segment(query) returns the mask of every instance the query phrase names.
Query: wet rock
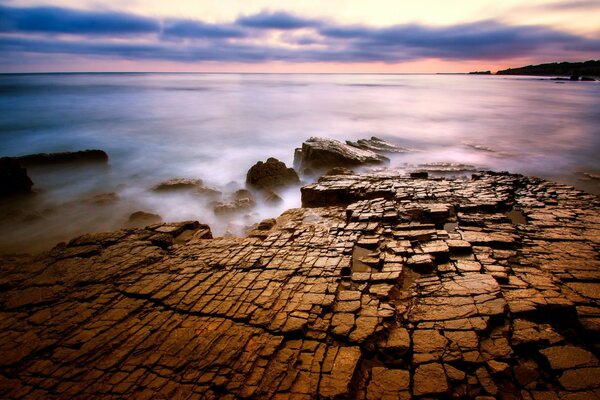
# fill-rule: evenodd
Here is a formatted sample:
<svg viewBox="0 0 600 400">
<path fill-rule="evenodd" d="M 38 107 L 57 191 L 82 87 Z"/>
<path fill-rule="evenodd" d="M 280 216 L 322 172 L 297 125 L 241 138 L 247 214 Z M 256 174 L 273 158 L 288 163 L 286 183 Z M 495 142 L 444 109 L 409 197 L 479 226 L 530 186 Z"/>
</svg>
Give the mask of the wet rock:
<svg viewBox="0 0 600 400">
<path fill-rule="evenodd" d="M 250 186 L 259 189 L 270 189 L 299 183 L 299 178 L 296 172 L 293 168 L 289 168 L 282 162 L 274 158 L 268 158 L 265 162 L 259 161 L 248 170 L 246 178 L 246 183 Z"/>
<path fill-rule="evenodd" d="M 178 178 L 174 178 L 162 182 L 153 187 L 152 190 L 156 192 L 176 191 L 181 190 L 185 190 L 198 189 L 203 187 L 203 181 L 199 179 Z"/>
<path fill-rule="evenodd" d="M 243 199 L 238 199 L 227 202 L 218 202 L 214 205 L 213 210 L 215 214 L 220 215 L 224 215 L 238 213 L 247 211 L 255 207 L 256 204 L 254 200 L 249 198 L 241 198 Z"/>
<path fill-rule="evenodd" d="M 402 153 L 409 152 L 410 150 L 386 141 L 374 136 L 369 139 L 360 139 L 355 142 L 349 141 L 345 141 L 349 145 L 358 148 L 375 152 L 380 154 L 385 153 Z"/>
<path fill-rule="evenodd" d="M 0 196 L 19 194 L 30 193 L 33 183 L 27 174 L 26 169 L 21 166 L 19 162 L 14 159 L 6 157 L 0 158 Z"/>
<path fill-rule="evenodd" d="M 301 149 L 296 149 L 294 160 L 294 167 L 301 171 L 307 169 L 320 170 L 335 167 L 349 167 L 372 164 L 379 164 L 390 160 L 385 157 L 372 151 L 359 148 L 331 139 L 313 137 L 304 142 Z"/>
<path fill-rule="evenodd" d="M 142 211 L 136 211 L 129 216 L 126 226 L 131 227 L 142 227 L 154 224 L 161 223 L 162 219 L 160 215 L 155 214 Z"/>
<path fill-rule="evenodd" d="M 107 163 L 109 159 L 108 154 L 102 150 L 81 150 L 83 151 L 72 152 L 50 153 L 43 153 L 14 157 L 12 158 L 17 161 L 22 165 L 26 167 L 41 166 L 46 166 L 62 164 L 77 163 Z"/>
</svg>

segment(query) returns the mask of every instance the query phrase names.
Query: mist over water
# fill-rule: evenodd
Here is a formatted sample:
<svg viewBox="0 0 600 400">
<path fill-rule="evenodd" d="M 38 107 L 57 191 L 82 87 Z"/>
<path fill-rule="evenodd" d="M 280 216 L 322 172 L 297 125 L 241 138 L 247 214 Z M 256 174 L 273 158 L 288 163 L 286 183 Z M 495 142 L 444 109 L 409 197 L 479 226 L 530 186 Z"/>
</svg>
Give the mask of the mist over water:
<svg viewBox="0 0 600 400">
<path fill-rule="evenodd" d="M 190 192 L 157 193 L 150 190 L 156 183 L 178 177 L 201 179 L 226 195 L 244 186 L 245 173 L 256 161 L 276 157 L 291 167 L 294 149 L 312 135 L 346 140 L 376 136 L 415 150 L 410 153 L 393 155 L 390 167 L 400 169 L 429 162 L 465 163 L 484 168 L 534 175 L 563 182 L 600 194 L 599 182 L 582 174 L 600 172 L 600 84 L 593 82 L 557 82 L 539 78 L 451 75 L 309 75 L 257 74 L 43 74 L 39 75 L 0 75 L 0 156 L 15 156 L 35 153 L 103 149 L 110 155 L 109 166 L 73 166 L 28 169 L 36 192 L 31 198 L 0 202 L 0 252 L 39 251 L 83 233 L 122 228 L 132 212 L 140 210 L 159 214 L 166 222 L 191 219 L 210 224 L 215 235 L 242 234 L 246 226 L 301 204 L 298 187 L 279 193 L 285 202 L 276 206 L 259 203 L 257 209 L 226 217 L 215 216 L 210 200 Z M 93 196 L 115 192 L 111 202 Z"/>
</svg>

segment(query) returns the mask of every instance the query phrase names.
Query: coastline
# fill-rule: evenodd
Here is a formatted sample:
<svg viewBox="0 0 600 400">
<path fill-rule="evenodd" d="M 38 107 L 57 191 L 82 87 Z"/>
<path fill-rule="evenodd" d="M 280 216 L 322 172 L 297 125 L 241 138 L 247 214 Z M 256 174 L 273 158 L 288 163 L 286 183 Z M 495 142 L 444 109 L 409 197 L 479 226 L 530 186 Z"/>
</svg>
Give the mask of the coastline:
<svg viewBox="0 0 600 400">
<path fill-rule="evenodd" d="M 3 331 L 0 394 L 7 397 L 69 397 L 102 395 L 110 398 L 150 396 L 242 397 L 367 398 L 425 396 L 518 396 L 539 394 L 593 396 L 600 366 L 595 354 L 600 326 L 598 246 L 600 242 L 599 198 L 565 186 L 526 176 L 488 172 L 475 174 L 471 179 L 413 178 L 383 172 L 328 176 L 302 188 L 303 208 L 289 210 L 244 238 L 212 238 L 209 227 L 195 222 L 158 224 L 147 227 L 81 236 L 40 255 L 3 259 L 0 299 Z"/>
</svg>

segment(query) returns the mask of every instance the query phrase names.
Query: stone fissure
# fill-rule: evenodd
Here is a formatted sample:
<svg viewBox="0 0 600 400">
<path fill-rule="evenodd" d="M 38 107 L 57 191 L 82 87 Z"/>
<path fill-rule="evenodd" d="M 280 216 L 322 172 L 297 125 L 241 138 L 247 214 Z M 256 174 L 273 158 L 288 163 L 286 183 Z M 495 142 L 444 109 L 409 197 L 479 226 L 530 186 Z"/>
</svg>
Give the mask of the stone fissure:
<svg viewBox="0 0 600 400">
<path fill-rule="evenodd" d="M 475 398 L 594 398 L 599 392 L 600 279 L 598 199 L 569 187 L 506 173 L 479 173 L 471 179 L 427 179 L 420 175 L 412 179 L 386 172 L 370 175 L 329 175 L 301 189 L 304 208 L 286 211 L 257 236 L 246 238 L 212 238 L 208 226 L 190 222 L 152 225 L 147 228 L 84 236 L 38 256 L 11 257 L 0 262 L 0 353 L 0 398 L 110 397 L 114 398 L 175 397 L 190 398 Z M 509 210 L 518 210 L 523 214 L 512 219 Z"/>
</svg>

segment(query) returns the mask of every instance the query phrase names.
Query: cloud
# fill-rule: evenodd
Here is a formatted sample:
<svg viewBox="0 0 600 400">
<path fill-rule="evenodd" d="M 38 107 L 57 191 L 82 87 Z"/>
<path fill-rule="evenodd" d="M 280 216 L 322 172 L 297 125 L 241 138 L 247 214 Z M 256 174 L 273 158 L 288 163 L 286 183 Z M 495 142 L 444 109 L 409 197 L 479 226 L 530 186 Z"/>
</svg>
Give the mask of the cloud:
<svg viewBox="0 0 600 400">
<path fill-rule="evenodd" d="M 224 25 L 208 24 L 203 22 L 191 20 L 170 20 L 165 23 L 163 34 L 168 37 L 189 38 L 241 38 L 246 36 L 245 31 L 236 26 L 228 25 Z"/>
<path fill-rule="evenodd" d="M 42 7 L 20 8 L 0 6 L 0 32 L 30 32 L 64 34 L 97 35 L 133 35 L 156 32 L 160 30 L 160 23 L 153 19 L 120 12 L 92 11 L 85 11 L 55 7 Z"/>
<path fill-rule="evenodd" d="M 571 1 L 559 1 L 537 5 L 525 6 L 522 7 L 526 8 L 539 10 L 554 11 L 569 11 L 573 10 L 575 11 L 600 9 L 600 1 L 596 0 L 573 0 Z"/>
<path fill-rule="evenodd" d="M 524 57 L 589 58 L 600 52 L 600 40 L 588 38 L 542 26 L 512 26 L 492 20 L 441 27 L 435 27 L 417 24 L 406 24 L 383 27 L 372 27 L 360 25 L 343 25 L 325 21 L 303 18 L 285 13 L 263 13 L 242 17 L 231 23 L 212 24 L 200 21 L 173 19 L 161 20 L 120 13 L 84 11 L 44 7 L 20 8 L 0 7 L 0 56 L 6 58 L 37 54 L 60 54 L 133 60 L 160 60 L 184 62 L 211 61 L 217 62 L 256 63 L 272 61 L 305 62 L 380 62 L 393 63 L 428 58 L 448 60 L 503 60 Z M 275 39 L 264 40 L 264 29 L 279 30 L 283 33 Z M 70 33 L 67 38 L 46 33 Z"/>
<path fill-rule="evenodd" d="M 261 13 L 249 16 L 240 17 L 236 21 L 236 23 L 242 26 L 261 29 L 270 29 L 289 30 L 293 29 L 317 27 L 323 23 L 320 20 L 298 17 L 285 12 L 261 12 Z"/>
</svg>

